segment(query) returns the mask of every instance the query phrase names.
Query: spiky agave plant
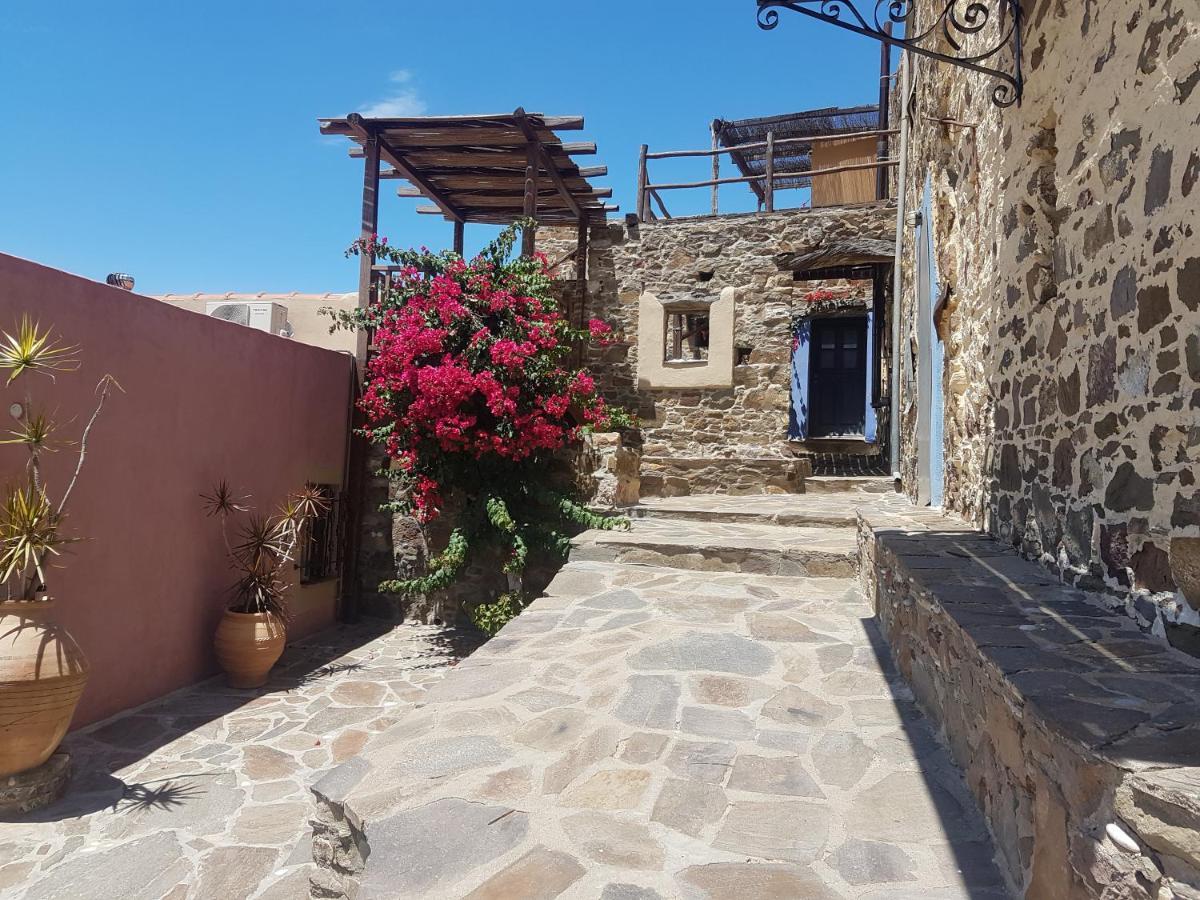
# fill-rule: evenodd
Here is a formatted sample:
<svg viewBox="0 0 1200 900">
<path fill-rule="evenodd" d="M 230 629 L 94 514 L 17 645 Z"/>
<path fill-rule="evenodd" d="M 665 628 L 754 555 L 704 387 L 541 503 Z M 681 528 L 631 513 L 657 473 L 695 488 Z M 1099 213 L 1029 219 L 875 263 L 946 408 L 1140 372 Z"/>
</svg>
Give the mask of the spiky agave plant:
<svg viewBox="0 0 1200 900">
<path fill-rule="evenodd" d="M 284 575 L 285 565 L 293 561 L 308 524 L 328 509 L 328 499 L 318 486 L 308 485 L 288 497 L 274 515 L 264 516 L 252 510 L 246 503 L 249 498 L 236 496 L 226 481 L 222 480 L 207 494 L 201 494 L 207 514 L 220 518 L 223 538 L 232 566 L 238 575 L 230 590 L 232 598 L 230 610 L 242 613 L 264 613 L 283 621 L 288 618 L 287 595 L 288 583 Z M 238 524 L 232 541 L 230 537 L 230 519 L 244 513 L 245 519 Z"/>
<path fill-rule="evenodd" d="M 112 389 L 121 387 L 110 375 L 103 376 L 96 385 L 97 403 L 78 441 L 78 456 L 71 478 L 57 503 L 52 501 L 42 473 L 41 455 L 57 450 L 54 418 L 36 410 L 28 392 L 22 402 L 12 403 L 8 408 L 16 423 L 0 443 L 22 445 L 28 454 L 23 480 L 5 486 L 0 507 L 0 583 L 5 601 L 35 601 L 47 590 L 49 559 L 71 540 L 60 532 L 67 504 L 77 482 L 86 456 L 88 437 Z M 10 389 L 24 375 L 41 375 L 53 380 L 57 373 L 74 371 L 79 368 L 78 347 L 64 343 L 26 314 L 13 331 L 0 334 L 0 370 L 8 370 L 5 387 Z"/>
</svg>

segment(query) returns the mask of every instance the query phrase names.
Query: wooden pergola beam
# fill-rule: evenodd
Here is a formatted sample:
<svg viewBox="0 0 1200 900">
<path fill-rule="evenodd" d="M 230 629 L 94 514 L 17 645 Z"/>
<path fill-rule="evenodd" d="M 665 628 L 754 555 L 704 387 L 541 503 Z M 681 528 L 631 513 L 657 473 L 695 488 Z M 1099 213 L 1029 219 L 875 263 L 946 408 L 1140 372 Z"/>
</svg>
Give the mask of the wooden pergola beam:
<svg viewBox="0 0 1200 900">
<path fill-rule="evenodd" d="M 467 218 L 475 221 L 475 213 L 500 220 L 508 215 L 508 222 L 521 215 L 523 208 L 519 202 L 510 206 L 490 208 L 482 207 L 466 207 L 462 210 Z M 576 221 L 575 213 L 562 206 L 557 206 L 543 210 L 543 218 L 547 221 L 570 224 Z M 620 206 L 613 204 L 585 205 L 582 209 L 589 218 L 602 222 L 603 215 L 612 212 L 619 212 Z M 424 215 L 445 215 L 444 211 L 436 205 L 416 206 L 415 212 Z"/>
<path fill-rule="evenodd" d="M 477 144 L 461 144 L 441 147 L 405 147 L 405 157 L 414 165 L 466 166 L 501 164 L 520 166 L 524 161 L 524 154 L 517 149 L 520 145 L 503 147 L 490 150 Z M 543 144 L 551 155 L 593 155 L 598 151 L 595 142 L 565 142 Z M 363 147 L 356 145 L 349 148 L 348 153 L 351 158 L 362 158 Z"/>
<path fill-rule="evenodd" d="M 607 166 L 579 167 L 571 158 L 574 153 L 595 153 L 594 142 L 562 143 L 555 129 L 583 128 L 583 117 L 551 117 L 530 115 L 520 108 L 505 116 L 390 118 L 366 118 L 356 112 L 343 119 L 321 120 L 322 133 L 348 135 L 357 145 L 350 150 L 353 157 L 365 157 L 368 145 L 383 163 L 373 177 L 408 181 L 396 191 L 399 196 L 432 200 L 434 213 L 454 222 L 511 220 L 522 216 L 559 224 L 599 221 L 614 207 L 602 202 L 612 196 L 612 188 L 593 188 L 589 176 L 607 174 Z M 527 229 L 522 248 L 528 254 L 534 229 Z"/>
<path fill-rule="evenodd" d="M 523 209 L 524 193 L 515 191 L 502 193 L 490 192 L 475 194 L 453 194 L 452 199 L 456 209 L 460 210 L 484 208 L 506 208 Z M 539 209 L 565 210 L 569 209 L 577 218 L 582 214 L 571 207 L 567 206 L 561 196 L 555 192 L 539 190 L 537 196 L 537 205 Z M 581 211 L 587 211 L 588 205 L 608 197 L 590 194 L 577 199 L 584 201 L 580 206 Z M 397 196 L 410 199 L 419 199 L 424 197 L 423 193 L 415 189 L 397 192 Z"/>
<path fill-rule="evenodd" d="M 366 121 L 359 113 L 352 113 L 346 120 L 355 131 L 356 136 L 365 141 L 372 139 L 377 140 L 379 158 L 386 160 L 396 171 L 404 173 L 405 178 L 422 190 L 425 196 L 443 209 L 447 217 L 455 221 L 463 221 L 463 216 L 448 200 L 437 187 L 433 185 L 417 171 L 409 166 L 403 159 Z"/>
<path fill-rule="evenodd" d="M 524 190 L 518 181 L 504 187 L 492 188 L 484 185 L 477 189 L 449 191 L 447 197 L 457 210 L 472 205 L 479 201 L 484 201 L 485 206 L 491 201 L 503 201 L 517 203 L 524 197 Z M 575 198 L 582 203 L 611 198 L 613 192 L 611 188 L 600 188 L 574 192 Z M 565 205 L 561 195 L 554 189 L 539 188 L 537 195 L 540 205 Z M 396 196 L 403 198 L 421 198 L 427 196 L 420 188 L 412 185 L 403 185 L 397 189 Z"/>
<path fill-rule="evenodd" d="M 454 166 L 440 167 L 434 166 L 421 168 L 427 177 L 446 178 L 505 178 L 520 179 L 523 175 L 523 167 L 505 166 L 482 166 L 460 167 Z M 577 173 L 570 173 L 567 177 L 584 179 L 608 175 L 607 165 L 594 166 L 577 168 Z M 403 174 L 394 169 L 383 169 L 380 174 L 381 179 L 399 179 L 404 178 Z M 412 166 L 416 164 L 411 155 L 406 154 L 406 158 Z"/>
<path fill-rule="evenodd" d="M 373 117 L 367 121 L 378 129 L 419 127 L 423 129 L 445 127 L 485 128 L 505 127 L 507 117 L 503 114 L 475 115 L 430 117 Z M 544 126 L 553 130 L 583 130 L 584 118 L 580 116 L 549 116 L 539 113 L 528 113 L 530 117 L 538 118 Z M 350 135 L 356 133 L 355 128 L 347 119 L 318 119 L 321 133 L 328 135 Z"/>
<path fill-rule="evenodd" d="M 432 176 L 423 170 L 423 175 L 440 189 L 449 192 L 455 192 L 463 190 L 485 190 L 493 188 L 504 189 L 523 185 L 524 170 L 520 172 L 503 172 L 473 175 L 454 175 Z M 574 194 L 584 193 L 598 189 L 586 180 L 571 176 L 564 179 L 567 189 Z M 559 187 L 548 183 L 547 188 L 557 191 Z"/>
<path fill-rule="evenodd" d="M 531 126 L 523 109 L 519 108 L 513 113 L 519 126 L 525 135 L 535 156 L 544 166 L 552 182 L 567 205 L 582 219 L 584 216 L 581 205 L 572 192 L 566 185 L 556 163 L 546 153 L 535 131 Z"/>
</svg>

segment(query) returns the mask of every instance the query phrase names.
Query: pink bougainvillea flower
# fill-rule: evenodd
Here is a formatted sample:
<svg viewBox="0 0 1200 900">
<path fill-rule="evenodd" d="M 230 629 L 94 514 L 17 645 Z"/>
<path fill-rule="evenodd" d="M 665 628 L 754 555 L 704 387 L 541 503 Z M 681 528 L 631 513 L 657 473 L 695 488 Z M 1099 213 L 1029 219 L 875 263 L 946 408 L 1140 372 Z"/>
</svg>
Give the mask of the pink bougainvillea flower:
<svg viewBox="0 0 1200 900">
<path fill-rule="evenodd" d="M 515 463 L 552 453 L 578 439 L 580 426 L 604 422 L 609 413 L 590 374 L 567 364 L 572 346 L 580 342 L 606 343 L 611 339 L 612 326 L 593 318 L 583 330 L 571 327 L 550 288 L 545 257 L 497 266 L 489 257 L 466 261 L 454 255 L 398 250 L 387 246 L 386 239 L 376 236 L 353 244 L 350 252 L 378 254 L 398 267 L 370 310 L 373 352 L 367 366 L 367 383 L 358 403 L 367 421 L 363 433 L 386 449 L 406 490 L 415 516 L 424 523 L 436 518 L 442 509 L 447 473 L 490 461 Z"/>
</svg>

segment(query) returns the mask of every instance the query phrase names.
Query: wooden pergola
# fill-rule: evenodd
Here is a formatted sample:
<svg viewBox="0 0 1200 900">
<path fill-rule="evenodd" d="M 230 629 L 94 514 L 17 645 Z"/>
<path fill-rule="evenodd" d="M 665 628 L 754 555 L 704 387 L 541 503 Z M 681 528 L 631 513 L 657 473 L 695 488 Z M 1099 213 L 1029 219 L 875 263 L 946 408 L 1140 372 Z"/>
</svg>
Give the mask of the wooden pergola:
<svg viewBox="0 0 1200 900">
<path fill-rule="evenodd" d="M 410 183 L 397 191 L 400 197 L 427 198 L 433 205 L 418 207 L 416 212 L 441 216 L 454 224 L 453 247 L 462 254 L 466 222 L 506 225 L 524 216 L 543 224 L 578 226 L 577 270 L 583 278 L 589 226 L 604 223 L 606 215 L 619 209 L 603 202 L 613 194 L 610 188 L 594 188 L 587 178 L 607 174 L 606 166 L 580 167 L 573 157 L 596 153 L 594 142 L 564 142 L 557 132 L 583 129 L 583 117 L 534 114 L 519 108 L 510 114 L 403 118 L 367 118 L 355 112 L 341 119 L 319 119 L 321 134 L 347 136 L 358 146 L 351 148 L 351 156 L 365 159 L 361 233 L 366 238 L 377 232 L 379 181 L 398 178 Z M 373 261 L 364 255 L 360 272 L 360 305 L 369 302 Z M 521 251 L 527 255 L 533 252 L 534 232 L 527 229 Z"/>
<path fill-rule="evenodd" d="M 433 204 L 416 208 L 419 213 L 439 215 L 453 223 L 453 249 L 462 255 L 467 222 L 506 225 L 525 216 L 541 224 L 577 226 L 576 269 L 579 314 L 583 314 L 589 230 L 619 208 L 605 203 L 612 189 L 592 187 L 587 178 L 608 174 L 605 166 L 579 167 L 573 157 L 596 153 L 594 142 L 564 143 L 557 132 L 583 129 L 583 117 L 533 114 L 518 108 L 512 114 L 405 118 L 368 118 L 354 112 L 344 118 L 319 120 L 322 135 L 344 135 L 354 142 L 350 156 L 364 159 L 361 236 L 368 239 L 378 232 L 380 180 L 401 179 L 410 183 L 397 191 L 401 197 L 424 197 Z M 360 435 L 350 443 L 346 477 L 348 546 L 343 561 L 343 616 L 353 620 L 356 614 L 358 571 L 358 542 L 365 499 L 367 443 Z M 375 280 L 389 277 L 387 267 L 376 266 L 371 254 L 360 255 L 359 308 L 367 308 Z M 369 336 L 360 330 L 355 356 L 354 397 L 361 388 L 369 347 Z M 534 249 L 534 229 L 525 229 L 521 253 L 531 255 Z M 355 409 L 355 433 L 363 425 L 362 412 Z"/>
</svg>

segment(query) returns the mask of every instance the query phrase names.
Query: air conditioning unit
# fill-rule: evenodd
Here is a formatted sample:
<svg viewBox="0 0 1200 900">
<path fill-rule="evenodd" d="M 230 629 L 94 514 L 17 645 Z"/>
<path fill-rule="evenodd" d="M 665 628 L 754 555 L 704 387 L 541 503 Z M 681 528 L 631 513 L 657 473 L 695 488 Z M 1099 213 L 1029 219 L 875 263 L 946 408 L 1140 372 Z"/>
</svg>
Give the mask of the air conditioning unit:
<svg viewBox="0 0 1200 900">
<path fill-rule="evenodd" d="M 244 325 L 278 335 L 290 335 L 287 318 L 287 306 L 272 302 L 237 302 L 211 301 L 206 304 L 206 314 L 212 317 Z"/>
</svg>

